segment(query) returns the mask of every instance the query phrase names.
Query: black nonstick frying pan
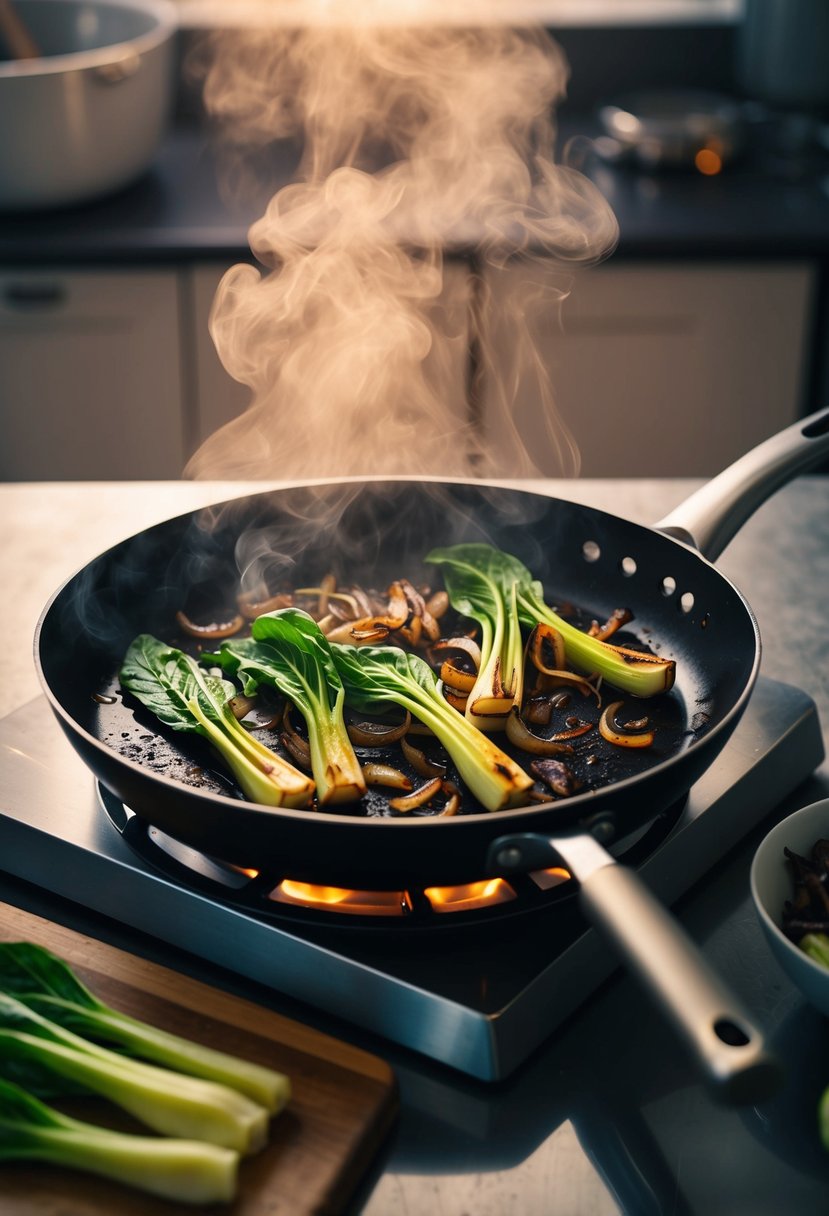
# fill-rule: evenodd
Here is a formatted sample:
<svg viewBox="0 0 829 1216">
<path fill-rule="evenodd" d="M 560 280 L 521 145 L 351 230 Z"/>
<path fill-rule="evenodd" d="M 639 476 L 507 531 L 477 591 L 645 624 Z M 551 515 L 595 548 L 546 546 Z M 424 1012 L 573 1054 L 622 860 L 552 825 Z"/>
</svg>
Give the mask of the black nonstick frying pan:
<svg viewBox="0 0 829 1216">
<path fill-rule="evenodd" d="M 97 777 L 137 814 L 194 848 L 244 866 L 278 865 L 286 875 L 309 881 L 382 889 L 413 883 L 448 885 L 499 873 L 563 864 L 579 882 L 584 912 L 603 924 L 681 1029 L 715 1087 L 731 1099 L 752 1099 L 767 1085 L 773 1070 L 750 1020 L 701 961 L 672 920 L 602 846 L 677 803 L 720 752 L 742 714 L 757 675 L 761 647 L 754 618 L 742 595 L 710 564 L 745 519 L 773 490 L 829 452 L 829 410 L 796 424 L 742 458 L 653 529 L 558 499 L 476 483 L 348 480 L 254 495 L 165 522 L 123 542 L 94 560 L 60 589 L 44 611 L 36 636 L 36 664 L 52 708 L 71 742 Z M 126 647 L 138 632 L 174 640 L 177 609 L 199 620 L 233 605 L 241 583 L 312 585 L 333 568 L 346 581 L 383 588 L 396 577 L 436 579 L 421 563 L 431 546 L 482 539 L 518 556 L 546 586 L 554 603 L 569 601 L 600 617 L 621 605 L 632 609 L 637 634 L 677 663 L 677 684 L 667 700 L 665 742 L 642 763 L 625 760 L 610 783 L 559 801 L 496 813 L 470 813 L 451 818 L 383 818 L 257 807 L 204 780 L 204 771 L 121 696 L 116 676 Z"/>
</svg>

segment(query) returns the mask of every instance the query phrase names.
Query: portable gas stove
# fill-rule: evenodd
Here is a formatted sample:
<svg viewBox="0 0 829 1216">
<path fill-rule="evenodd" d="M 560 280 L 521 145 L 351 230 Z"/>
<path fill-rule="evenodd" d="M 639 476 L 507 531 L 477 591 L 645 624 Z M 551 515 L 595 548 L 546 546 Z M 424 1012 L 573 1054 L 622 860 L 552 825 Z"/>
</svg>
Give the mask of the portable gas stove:
<svg viewBox="0 0 829 1216">
<path fill-rule="evenodd" d="M 300 884 L 277 872 L 245 871 L 196 852 L 147 826 L 97 783 L 65 739 L 42 697 L 0 721 L 0 866 L 1 870 L 478 1078 L 491 1082 L 506 1077 L 615 970 L 616 960 L 584 922 L 565 871 L 547 871 L 453 888 L 395 892 L 339 891 Z M 668 904 L 677 900 L 823 760 L 823 744 L 814 702 L 797 688 L 761 678 L 738 728 L 719 759 L 679 805 L 611 849 L 620 861 L 636 866 L 656 895 Z"/>
</svg>

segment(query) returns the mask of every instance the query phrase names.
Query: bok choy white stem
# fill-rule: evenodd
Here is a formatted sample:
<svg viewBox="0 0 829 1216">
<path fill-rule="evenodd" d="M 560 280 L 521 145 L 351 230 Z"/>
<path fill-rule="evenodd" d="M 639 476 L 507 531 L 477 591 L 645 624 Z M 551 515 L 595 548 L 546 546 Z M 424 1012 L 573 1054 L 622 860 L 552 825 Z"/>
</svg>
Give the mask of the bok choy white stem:
<svg viewBox="0 0 829 1216">
<path fill-rule="evenodd" d="M 109 1178 L 161 1198 L 198 1206 L 231 1201 L 236 1190 L 239 1155 L 236 1151 L 200 1141 L 126 1134 L 108 1130 L 67 1116 L 11 1083 L 0 1079 L 0 1160 L 45 1162 Z"/>
</svg>

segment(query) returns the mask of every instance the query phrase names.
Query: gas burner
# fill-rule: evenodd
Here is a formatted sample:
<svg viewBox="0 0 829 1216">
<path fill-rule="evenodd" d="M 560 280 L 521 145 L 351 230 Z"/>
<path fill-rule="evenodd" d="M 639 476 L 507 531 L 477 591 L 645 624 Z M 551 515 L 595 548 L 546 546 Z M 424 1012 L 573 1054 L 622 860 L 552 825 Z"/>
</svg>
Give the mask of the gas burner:
<svg viewBox="0 0 829 1216">
<path fill-rule="evenodd" d="M 617 962 L 585 923 L 568 884 L 554 881 L 549 893 L 533 890 L 531 876 L 508 880 L 517 898 L 496 906 L 439 913 L 425 904 L 425 891 L 412 896 L 412 912 L 387 918 L 368 915 L 364 909 L 336 916 L 298 903 L 279 905 L 269 896 L 287 877 L 280 873 L 251 876 L 160 836 L 116 804 L 108 809 L 121 830 L 103 813 L 93 778 L 56 725 L 42 697 L 0 722 L 0 865 L 6 872 L 303 1003 L 358 1026 L 487 1082 L 506 1078 L 609 976 Z M 823 760 L 823 743 L 814 702 L 795 688 L 761 678 L 736 731 L 718 759 L 695 786 L 658 843 L 645 834 L 622 851 L 662 902 L 673 903 L 776 807 Z"/>
<path fill-rule="evenodd" d="M 504 878 L 495 876 L 456 886 L 407 885 L 404 889 L 360 890 L 298 881 L 273 866 L 263 870 L 247 869 L 197 851 L 139 818 L 99 782 L 97 794 L 109 820 L 142 861 L 172 880 L 260 919 L 288 924 L 294 923 L 352 932 L 356 930 L 397 931 L 408 935 L 423 930 L 439 931 L 484 928 L 489 932 L 494 923 L 533 914 L 573 897 L 576 889 L 567 870 L 557 867 Z M 664 841 L 682 815 L 685 800 L 623 838 L 609 849 L 617 860 L 636 867 Z"/>
</svg>

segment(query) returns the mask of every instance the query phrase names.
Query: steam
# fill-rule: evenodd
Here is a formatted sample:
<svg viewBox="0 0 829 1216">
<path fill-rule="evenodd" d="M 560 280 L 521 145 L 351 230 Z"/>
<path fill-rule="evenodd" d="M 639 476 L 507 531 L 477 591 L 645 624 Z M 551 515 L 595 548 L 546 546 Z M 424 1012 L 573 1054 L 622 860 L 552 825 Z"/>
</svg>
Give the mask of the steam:
<svg viewBox="0 0 829 1216">
<path fill-rule="evenodd" d="M 607 203 L 584 176 L 554 161 L 554 108 L 564 94 L 568 69 L 560 48 L 541 30 L 502 26 L 495 0 L 481 4 L 473 25 L 466 2 L 461 25 L 451 20 L 452 5 L 431 0 L 355 0 L 350 4 L 271 2 L 273 24 L 212 36 L 205 63 L 204 101 L 237 154 L 237 172 L 276 140 L 296 140 L 302 149 L 295 181 L 277 192 L 248 235 L 257 265 L 236 265 L 224 276 L 214 302 L 209 329 L 228 374 L 251 389 L 251 405 L 241 416 L 208 438 L 184 472 L 202 478 L 319 478 L 352 475 L 527 476 L 540 471 L 525 449 L 512 410 L 526 376 L 536 379 L 549 439 L 544 472 L 577 473 L 578 453 L 555 408 L 540 354 L 532 342 L 533 308 L 556 309 L 569 292 L 571 268 L 605 257 L 616 242 L 617 225 Z M 509 360 L 491 358 L 492 285 L 501 269 L 516 260 L 556 266 L 558 274 L 543 291 L 536 275 L 497 317 L 501 348 L 513 352 Z M 481 415 L 481 386 L 486 385 L 488 426 Z M 287 23 L 301 14 L 302 28 Z"/>
</svg>

